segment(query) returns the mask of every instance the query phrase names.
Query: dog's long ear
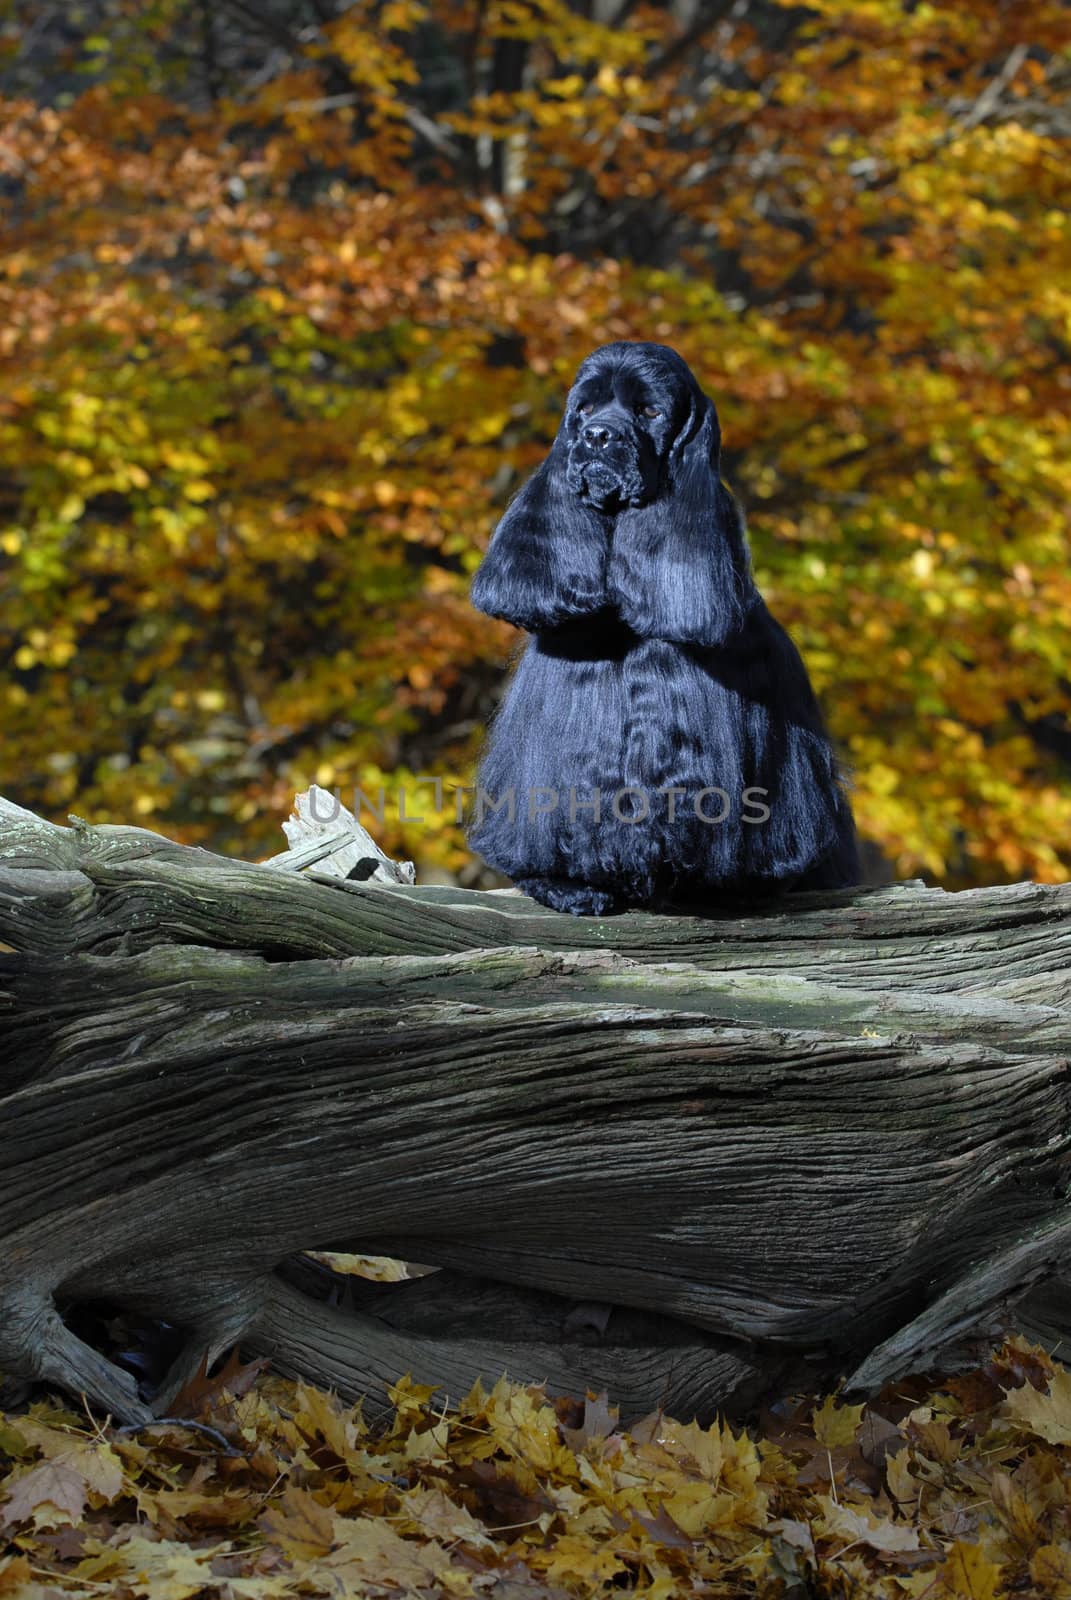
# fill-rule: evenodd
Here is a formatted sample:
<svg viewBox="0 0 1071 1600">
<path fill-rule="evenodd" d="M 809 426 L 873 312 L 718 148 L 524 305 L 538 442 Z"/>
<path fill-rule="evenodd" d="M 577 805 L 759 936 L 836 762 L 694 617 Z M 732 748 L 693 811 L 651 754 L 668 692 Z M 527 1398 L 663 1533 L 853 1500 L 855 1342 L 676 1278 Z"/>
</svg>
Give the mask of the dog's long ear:
<svg viewBox="0 0 1071 1600">
<path fill-rule="evenodd" d="M 606 576 L 610 530 L 610 520 L 582 503 L 565 481 L 569 445 L 560 431 L 546 460 L 513 499 L 495 530 L 488 552 L 475 576 L 470 596 L 478 610 L 507 620 L 533 633 L 603 609 L 607 605 Z"/>
<path fill-rule="evenodd" d="M 641 637 L 708 646 L 721 644 L 737 630 L 757 593 L 751 579 L 749 554 L 740 511 L 719 476 L 720 435 L 715 408 L 705 396 L 694 397 L 689 417 L 669 450 L 659 495 L 650 505 L 621 512 L 614 527 L 608 577 L 610 597 L 626 623 Z"/>
</svg>

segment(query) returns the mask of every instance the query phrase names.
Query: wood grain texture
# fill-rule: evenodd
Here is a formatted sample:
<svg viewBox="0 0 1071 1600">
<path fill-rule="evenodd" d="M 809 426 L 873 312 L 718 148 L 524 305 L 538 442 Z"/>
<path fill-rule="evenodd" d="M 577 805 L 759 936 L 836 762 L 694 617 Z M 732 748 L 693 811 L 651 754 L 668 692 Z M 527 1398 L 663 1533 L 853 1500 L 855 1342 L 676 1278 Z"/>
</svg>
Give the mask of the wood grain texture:
<svg viewBox="0 0 1071 1600">
<path fill-rule="evenodd" d="M 1040 1283 L 1047 1330 L 1060 1323 L 1059 1275 L 1069 1249 L 1063 1199 L 1071 1176 L 1067 1001 L 1071 890 L 1030 884 L 952 895 L 914 885 L 813 897 L 755 912 L 574 921 L 515 896 L 360 883 L 220 859 L 135 828 L 57 828 L 0 801 L 0 986 L 0 1115 L 6 1136 L 0 1190 L 0 1369 L 64 1382 L 132 1421 L 147 1411 L 128 1379 L 72 1336 L 59 1310 L 101 1298 L 179 1323 L 189 1340 L 158 1406 L 205 1355 L 237 1341 L 344 1393 L 373 1392 L 408 1369 L 453 1391 L 504 1371 L 560 1389 L 609 1388 L 630 1410 L 738 1408 L 789 1376 L 852 1374 L 867 1387 L 999 1321 Z M 342 1311 L 305 1292 L 291 1266 L 297 1251 L 334 1249 L 396 1255 L 444 1268 L 442 1275 L 371 1291 Z M 616 1308 L 596 1334 L 570 1308 L 592 1302 Z"/>
</svg>

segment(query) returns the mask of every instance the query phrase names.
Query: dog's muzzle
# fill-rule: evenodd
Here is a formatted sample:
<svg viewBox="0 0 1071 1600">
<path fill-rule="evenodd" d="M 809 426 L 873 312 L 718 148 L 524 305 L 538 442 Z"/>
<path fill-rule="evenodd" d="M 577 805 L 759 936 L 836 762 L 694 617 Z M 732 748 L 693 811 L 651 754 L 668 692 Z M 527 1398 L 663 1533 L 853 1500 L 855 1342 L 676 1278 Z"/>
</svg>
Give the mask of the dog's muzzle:
<svg viewBox="0 0 1071 1600">
<path fill-rule="evenodd" d="M 599 510 L 611 513 L 630 505 L 642 505 L 647 497 L 647 483 L 635 442 L 626 435 L 603 423 L 593 422 L 582 430 L 573 447 L 567 475 L 570 488 L 582 498 Z"/>
</svg>

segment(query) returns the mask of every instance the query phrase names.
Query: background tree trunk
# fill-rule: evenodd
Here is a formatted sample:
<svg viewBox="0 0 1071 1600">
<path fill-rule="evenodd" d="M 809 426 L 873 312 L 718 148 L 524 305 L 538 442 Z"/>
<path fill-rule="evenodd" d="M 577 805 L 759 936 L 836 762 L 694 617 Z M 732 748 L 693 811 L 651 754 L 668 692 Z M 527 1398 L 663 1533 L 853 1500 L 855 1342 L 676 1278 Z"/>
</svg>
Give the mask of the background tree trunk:
<svg viewBox="0 0 1071 1600">
<path fill-rule="evenodd" d="M 1071 888 L 1023 884 L 951 895 L 915 884 L 801 897 L 760 911 L 573 921 L 515 895 L 330 877 L 332 839 L 291 843 L 304 871 L 226 860 L 132 828 L 59 828 L 0 801 L 0 1000 L 5 1038 L 0 1086 L 6 1156 L 0 1175 L 0 1370 L 64 1384 L 131 1422 L 151 1414 L 130 1377 L 77 1337 L 64 1318 L 73 1304 L 106 1301 L 180 1324 L 187 1344 L 153 1406 L 160 1412 L 200 1362 L 234 1343 L 345 1394 L 376 1394 L 407 1370 L 454 1393 L 504 1372 L 570 1392 L 606 1388 L 625 1411 L 742 1409 L 767 1390 L 845 1375 L 862 1388 L 958 1352 L 1009 1319 L 1058 1337 L 1071 1317 L 1059 1270 L 1071 1247 L 1068 1026 Z M 399 1255 L 443 1270 L 400 1285 L 353 1282 L 345 1306 L 317 1298 L 320 1281 L 298 1253 L 315 1249 Z"/>
</svg>

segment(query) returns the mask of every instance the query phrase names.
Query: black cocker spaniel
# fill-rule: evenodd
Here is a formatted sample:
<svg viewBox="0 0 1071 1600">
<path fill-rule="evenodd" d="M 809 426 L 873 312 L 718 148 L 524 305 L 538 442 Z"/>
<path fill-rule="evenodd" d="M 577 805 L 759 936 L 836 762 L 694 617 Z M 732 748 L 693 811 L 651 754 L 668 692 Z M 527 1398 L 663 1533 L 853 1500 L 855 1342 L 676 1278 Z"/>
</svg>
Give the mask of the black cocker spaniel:
<svg viewBox="0 0 1071 1600">
<path fill-rule="evenodd" d="M 470 842 L 482 857 L 542 904 L 583 916 L 691 900 L 714 903 L 794 889 L 850 886 L 859 876 L 854 824 L 838 767 L 800 654 L 754 588 L 742 518 L 719 474 L 720 429 L 715 408 L 677 352 L 659 344 L 618 342 L 596 350 L 580 367 L 549 455 L 505 511 L 472 586 L 474 605 L 533 634 L 490 730 L 471 811 Z"/>
</svg>

